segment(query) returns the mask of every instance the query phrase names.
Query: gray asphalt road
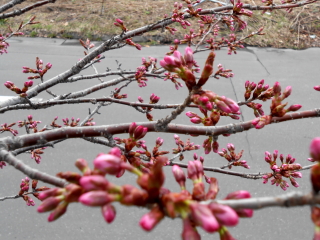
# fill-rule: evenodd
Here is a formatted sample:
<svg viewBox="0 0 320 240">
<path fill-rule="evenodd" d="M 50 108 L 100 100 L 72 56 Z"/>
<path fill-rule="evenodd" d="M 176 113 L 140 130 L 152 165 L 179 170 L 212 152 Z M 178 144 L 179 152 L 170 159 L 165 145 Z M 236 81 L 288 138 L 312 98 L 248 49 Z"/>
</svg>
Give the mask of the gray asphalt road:
<svg viewBox="0 0 320 240">
<path fill-rule="evenodd" d="M 181 232 L 181 220 L 164 219 L 151 233 L 145 233 L 138 225 L 139 219 L 147 210 L 135 208 L 125 208 L 117 205 L 117 219 L 110 225 L 105 223 L 98 209 L 86 207 L 79 204 L 72 204 L 65 215 L 56 222 L 50 223 L 46 221 L 48 214 L 38 214 L 35 207 L 27 207 L 22 199 L 7 200 L 0 203 L 1 214 L 0 223 L 0 239 L 40 239 L 175 239 L 179 239 Z M 319 73 L 319 63 L 320 49 L 309 49 L 300 51 L 277 49 L 268 49 L 249 48 L 239 51 L 237 55 L 228 56 L 226 50 L 218 51 L 215 64 L 221 63 L 226 68 L 231 68 L 235 75 L 233 79 L 210 80 L 205 88 L 234 99 L 243 100 L 244 84 L 246 80 L 257 82 L 264 78 L 267 85 L 279 81 L 282 87 L 293 86 L 293 91 L 288 100 L 289 104 L 303 104 L 302 111 L 319 107 L 319 92 L 313 91 L 313 86 L 320 84 Z M 226 147 L 227 143 L 233 143 L 238 151 L 244 149 L 243 159 L 247 160 L 251 170 L 238 168 L 234 171 L 253 173 L 269 171 L 268 166 L 264 160 L 264 152 L 277 150 L 286 155 L 290 153 L 302 165 L 308 165 L 308 149 L 311 139 L 319 135 L 319 119 L 315 118 L 270 125 L 261 130 L 252 130 L 228 137 L 219 137 L 220 147 Z M 35 67 L 35 57 L 43 58 L 44 64 L 51 62 L 53 66 L 46 76 L 46 80 L 68 69 L 83 55 L 83 49 L 73 41 L 66 41 L 58 39 L 41 39 L 15 38 L 10 41 L 9 53 L 0 57 L 0 74 L 1 82 L 12 81 L 20 87 L 28 76 L 22 73 L 22 66 Z M 240 224 L 230 230 L 236 239 L 311 239 L 313 235 L 313 227 L 310 217 L 309 207 L 287 209 L 273 208 L 255 211 L 253 219 L 241 219 Z M 92 161 L 97 154 L 109 151 L 101 146 L 90 144 L 82 140 L 69 140 L 55 146 L 55 149 L 46 149 L 41 164 L 37 165 L 28 154 L 18 156 L 31 166 L 51 174 L 63 171 L 76 171 L 74 165 L 75 159 L 82 158 Z M 96 65 L 100 73 L 108 68 L 116 70 L 116 60 L 120 61 L 122 70 L 135 69 L 141 64 L 141 57 L 153 56 L 161 60 L 168 50 L 168 46 L 144 48 L 141 52 L 129 47 L 105 53 L 106 60 Z M 31 114 L 44 125 L 49 124 L 56 115 L 60 119 L 68 117 L 83 118 L 88 114 L 88 108 L 94 109 L 93 104 L 54 107 L 40 111 L 11 111 L 0 116 L 0 123 L 22 120 Z M 185 88 L 177 91 L 171 82 L 149 78 L 147 88 L 140 88 L 135 84 L 123 91 L 129 95 L 128 101 L 137 101 L 137 97 L 142 96 L 147 102 L 151 92 L 161 97 L 160 103 L 179 103 L 183 101 L 187 92 Z M 220 185 L 219 198 L 223 198 L 227 193 L 241 189 L 250 191 L 253 197 L 284 194 L 281 189 L 270 184 L 263 185 L 261 180 L 256 181 L 210 173 L 208 175 L 218 178 Z M 132 108 L 114 105 L 101 109 L 100 115 L 96 115 L 94 121 L 101 125 L 123 122 L 146 121 L 145 117 Z M 18 194 L 20 181 L 25 176 L 9 166 L 0 171 L 0 197 Z M 63 94 L 84 89 L 94 84 L 99 84 L 98 80 L 85 80 L 70 84 L 61 84 L 51 89 L 55 94 Z M 151 148 L 157 136 L 166 138 L 162 150 L 172 149 L 174 142 L 172 135 L 151 133 L 147 135 L 147 142 Z M 211 153 L 205 157 L 205 166 L 221 166 L 225 164 L 222 158 Z M 297 179 L 300 185 L 299 192 L 310 192 L 309 172 L 304 170 L 302 179 Z M 177 192 L 178 186 L 173 180 L 169 167 L 165 186 Z M 120 184 L 129 183 L 133 184 L 136 180 L 127 173 L 125 177 L 114 180 Z M 243 120 L 247 121 L 255 117 L 250 109 L 242 108 Z M 109 88 L 93 94 L 89 97 L 108 96 L 113 88 Z M 199 53 L 195 58 L 202 67 L 208 53 Z M 176 119 L 176 123 L 189 124 L 188 118 L 184 114 Z M 154 111 L 155 120 L 162 117 L 170 111 Z M 11 92 L 3 86 L 0 90 L 0 96 L 10 96 Z M 211 236 L 202 232 L 203 239 L 218 239 L 218 234 Z M 205 137 L 191 138 L 196 143 L 201 145 Z M 94 74 L 94 69 L 90 68 L 81 74 Z M 45 92 L 38 97 L 45 99 L 49 97 Z M 290 185 L 288 192 L 298 190 Z M 185 162 L 192 156 L 186 155 Z M 185 141 L 188 136 L 180 136 Z M 229 123 L 224 119 L 221 124 Z M 197 153 L 204 156 L 202 150 Z M 268 111 L 267 104 L 264 111 Z"/>
</svg>

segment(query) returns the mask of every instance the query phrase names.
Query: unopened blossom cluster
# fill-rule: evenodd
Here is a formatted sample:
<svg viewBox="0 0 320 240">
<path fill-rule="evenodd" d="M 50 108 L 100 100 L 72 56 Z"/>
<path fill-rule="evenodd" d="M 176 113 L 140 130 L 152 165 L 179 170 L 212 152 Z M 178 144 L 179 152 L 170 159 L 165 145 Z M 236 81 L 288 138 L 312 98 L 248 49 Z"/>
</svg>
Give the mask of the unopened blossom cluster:
<svg viewBox="0 0 320 240">
<path fill-rule="evenodd" d="M 249 209 L 239 209 L 235 210 L 230 207 L 216 203 L 202 204 L 201 201 L 215 200 L 219 190 L 217 179 L 210 177 L 210 185 L 208 191 L 205 191 L 205 186 L 202 179 L 204 174 L 203 167 L 201 161 L 196 160 L 188 162 L 188 177 L 193 183 L 193 189 L 190 193 L 186 188 L 186 176 L 182 169 L 176 165 L 173 166 L 172 171 L 176 181 L 181 188 L 181 192 L 172 192 L 168 189 L 163 187 L 165 176 L 163 171 L 163 167 L 168 161 L 167 157 L 159 156 L 152 162 L 148 172 L 142 172 L 137 168 L 126 162 L 121 157 L 122 154 L 119 148 L 112 148 L 108 154 L 99 154 L 93 161 L 94 169 L 90 168 L 84 159 L 77 159 L 76 166 L 82 173 L 66 172 L 58 173 L 57 176 L 66 180 L 70 183 L 64 188 L 52 188 L 39 194 L 38 198 L 43 201 L 38 208 L 39 213 L 51 211 L 47 221 L 53 221 L 57 219 L 65 213 L 69 204 L 75 202 L 79 202 L 87 206 L 100 208 L 103 218 L 107 223 L 111 223 L 116 217 L 116 210 L 112 203 L 117 202 L 123 205 L 130 206 L 152 206 L 150 212 L 142 216 L 139 223 L 144 230 L 149 231 L 153 229 L 166 215 L 172 218 L 182 217 L 183 224 L 182 239 L 188 239 L 192 236 L 198 236 L 191 239 L 201 239 L 196 227 L 200 227 L 210 233 L 218 232 L 221 238 L 231 235 L 226 227 L 238 225 L 239 217 L 252 217 L 253 211 Z M 108 175 L 120 176 L 124 170 L 137 175 L 137 183 L 140 188 L 128 184 L 120 186 L 110 182 L 107 178 Z M 251 198 L 250 193 L 246 191 L 237 191 L 227 195 L 226 199 L 236 199 Z M 157 146 L 161 146 L 162 142 L 158 139 Z"/>
<path fill-rule="evenodd" d="M 20 189 L 19 194 L 18 195 L 22 197 L 25 202 L 26 202 L 27 206 L 34 206 L 35 204 L 35 203 L 31 197 L 28 195 L 31 194 L 35 197 L 38 198 L 39 194 L 39 192 L 44 191 L 49 189 L 49 188 L 44 186 L 39 188 L 37 188 L 38 180 L 32 180 L 31 184 L 32 190 L 32 192 L 29 192 L 30 179 L 27 176 L 26 178 L 21 180 Z"/>
<path fill-rule="evenodd" d="M 177 146 L 177 148 L 173 148 L 173 154 L 181 154 L 179 155 L 179 159 L 181 162 L 184 158 L 183 152 L 187 151 L 191 151 L 200 149 L 200 145 L 196 145 L 188 139 L 185 142 L 181 140 L 179 136 L 176 134 L 174 134 L 174 137 L 175 143 Z"/>
<path fill-rule="evenodd" d="M 7 49 L 9 46 L 9 42 L 8 44 L 5 40 L 6 36 L 5 38 L 4 36 L 0 34 L 0 54 L 2 55 L 3 53 L 7 53 Z"/>
<path fill-rule="evenodd" d="M 14 83 L 10 81 L 6 81 L 4 84 L 5 87 L 14 92 L 17 94 L 18 94 L 22 97 L 26 97 L 27 96 L 26 92 L 27 92 L 29 88 L 33 86 L 33 82 L 31 79 L 30 81 L 26 81 L 24 84 L 24 87 L 21 89 L 17 87 Z"/>
<path fill-rule="evenodd" d="M 0 133 L 6 132 L 10 132 L 14 136 L 16 136 L 18 133 L 19 132 L 11 127 L 13 126 L 17 123 L 13 123 L 9 124 L 5 123 L 3 124 L 1 124 L 0 127 L 1 127 L 0 129 Z M 5 165 L 6 164 L 2 165 L 5 166 Z"/>
<path fill-rule="evenodd" d="M 41 155 L 45 152 L 43 150 L 47 148 L 45 147 L 40 148 L 31 150 L 31 158 L 35 160 L 37 164 L 39 164 L 41 159 Z"/>
<path fill-rule="evenodd" d="M 288 178 L 293 186 L 295 187 L 299 187 L 299 185 L 296 180 L 295 178 L 301 178 L 302 176 L 301 172 L 298 171 L 302 168 L 300 164 L 294 162 L 297 159 L 293 158 L 289 153 L 286 158 L 281 153 L 279 157 L 281 164 L 281 166 L 277 165 L 278 151 L 279 150 L 275 150 L 272 155 L 267 150 L 265 153 L 265 160 L 270 166 L 270 170 L 271 168 L 272 172 L 265 175 L 263 175 L 263 183 L 266 184 L 270 178 L 272 186 L 273 185 L 279 186 L 284 190 L 288 190 L 286 189 L 290 186 L 289 185 L 283 178 Z"/>
<path fill-rule="evenodd" d="M 38 69 L 34 69 L 27 67 L 24 66 L 23 69 L 23 73 L 29 73 L 38 74 L 33 76 L 28 77 L 28 79 L 36 79 L 40 78 L 42 79 L 44 75 L 48 70 L 52 68 L 52 64 L 51 63 L 47 63 L 44 68 L 43 66 L 43 62 L 40 58 L 36 57 L 36 68 Z"/>
<path fill-rule="evenodd" d="M 231 69 L 224 69 L 222 65 L 223 64 L 218 64 L 218 69 L 215 73 L 213 77 L 217 79 L 219 79 L 218 75 L 219 76 L 226 78 L 232 78 L 234 76 L 234 72 L 233 74 Z"/>
<path fill-rule="evenodd" d="M 235 148 L 233 144 L 229 143 L 227 145 L 227 149 L 223 148 L 220 150 L 222 151 L 217 153 L 222 157 L 223 157 L 229 162 L 228 167 L 230 170 L 232 167 L 233 166 L 241 166 L 245 168 L 250 169 L 250 166 L 248 165 L 246 160 L 240 160 L 243 154 L 244 150 L 241 150 L 237 155 L 235 152 Z M 229 150 L 229 154 L 228 152 Z"/>
<path fill-rule="evenodd" d="M 294 104 L 289 107 L 289 108 L 285 109 L 288 103 L 283 103 L 282 101 L 290 96 L 292 91 L 292 87 L 290 86 L 286 87 L 286 88 L 281 94 L 281 87 L 279 82 L 276 82 L 273 87 L 272 89 L 273 93 L 272 101 L 270 107 L 270 115 L 264 115 L 253 120 L 252 119 L 252 124 L 254 125 L 256 129 L 260 129 L 264 127 L 266 125 L 271 123 L 272 117 L 283 117 L 286 113 L 295 111 L 299 110 L 302 106 L 298 104 Z"/>
<path fill-rule="evenodd" d="M 149 121 L 153 121 L 153 116 L 150 112 L 154 109 L 153 108 L 147 107 L 141 107 L 145 112 L 146 110 L 146 116 Z M 149 104 L 154 104 L 158 103 L 158 102 L 160 99 L 160 97 L 156 96 L 153 92 L 150 96 L 150 100 Z M 138 100 L 141 104 L 142 103 L 144 102 L 143 98 L 140 96 L 139 95 Z"/>
<path fill-rule="evenodd" d="M 41 121 L 35 120 L 33 120 L 33 116 L 32 115 L 28 115 L 27 118 L 27 120 L 22 121 L 18 121 L 18 126 L 19 128 L 24 127 L 25 127 L 29 130 L 30 129 L 32 129 L 34 133 L 38 132 L 38 124 L 42 122 Z"/>
</svg>

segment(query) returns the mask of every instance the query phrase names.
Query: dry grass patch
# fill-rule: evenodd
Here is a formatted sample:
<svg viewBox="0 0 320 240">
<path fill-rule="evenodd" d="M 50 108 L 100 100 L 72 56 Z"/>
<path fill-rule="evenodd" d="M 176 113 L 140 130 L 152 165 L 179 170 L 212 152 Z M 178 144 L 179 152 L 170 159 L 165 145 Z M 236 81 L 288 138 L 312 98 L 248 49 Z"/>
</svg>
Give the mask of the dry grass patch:
<svg viewBox="0 0 320 240">
<path fill-rule="evenodd" d="M 26 36 L 67 38 L 85 38 L 89 37 L 93 40 L 101 40 L 111 35 L 119 34 L 120 30 L 113 25 L 114 19 L 121 18 L 129 29 L 134 29 L 157 21 L 163 18 L 164 14 L 171 14 L 173 7 L 173 3 L 178 0 L 156 0 L 152 1 L 142 0 L 119 0 L 115 1 L 99 0 L 65 0 L 67 1 L 57 0 L 56 4 L 49 4 L 37 9 L 35 9 L 23 15 L 0 22 L 0 32 L 5 34 L 8 23 L 12 28 L 16 28 L 21 21 L 25 21 L 35 14 L 40 24 L 30 26 L 25 30 Z M 258 13 L 252 18 L 248 19 L 249 26 L 243 35 L 256 31 L 261 26 L 265 26 L 265 31 L 267 35 L 263 37 L 255 37 L 246 41 L 248 45 L 277 47 L 294 48 L 320 47 L 320 3 L 315 3 L 295 10 L 290 15 L 284 10 L 280 10 L 263 14 Z M 182 36 L 187 32 L 176 24 L 176 26 L 181 34 L 172 36 L 168 33 L 164 33 L 168 41 Z M 209 2 L 201 5 L 202 8 L 215 7 L 215 3 Z M 247 3 L 254 5 L 261 5 L 261 1 L 247 0 Z M 38 0 L 31 0 L 17 6 L 22 7 Z M 149 32 L 147 36 L 158 35 L 160 31 Z M 9 1 L 7 0 L 0 0 L 0 5 Z M 152 41 L 151 43 L 157 44 L 158 42 Z"/>
</svg>

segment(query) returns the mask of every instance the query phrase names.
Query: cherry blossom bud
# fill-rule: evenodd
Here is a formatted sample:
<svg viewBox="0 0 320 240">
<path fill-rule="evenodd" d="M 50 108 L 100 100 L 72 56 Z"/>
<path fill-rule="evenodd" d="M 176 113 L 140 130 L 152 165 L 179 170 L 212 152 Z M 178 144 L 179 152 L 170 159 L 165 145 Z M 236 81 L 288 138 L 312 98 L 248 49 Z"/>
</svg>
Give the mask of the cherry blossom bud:
<svg viewBox="0 0 320 240">
<path fill-rule="evenodd" d="M 51 213 L 48 218 L 48 221 L 51 222 L 57 219 L 65 213 L 67 209 L 69 203 L 64 201 L 60 203 Z"/>
<path fill-rule="evenodd" d="M 214 203 L 210 203 L 208 206 L 209 208 L 213 213 L 215 217 L 218 221 L 220 225 L 231 226 L 235 226 L 238 224 L 239 220 L 237 213 L 230 207 L 225 205 Z"/>
<path fill-rule="evenodd" d="M 79 201 L 80 202 L 85 205 L 90 206 L 102 206 L 118 199 L 117 198 L 115 195 L 108 194 L 107 192 L 103 191 L 91 191 L 86 193 L 85 193 L 80 196 Z"/>
<path fill-rule="evenodd" d="M 291 105 L 287 110 L 287 112 L 291 111 L 295 111 L 299 110 L 302 106 L 303 105 L 295 104 L 293 105 Z"/>
<path fill-rule="evenodd" d="M 46 69 L 51 69 L 52 68 L 52 64 L 51 63 L 47 63 L 46 65 Z"/>
<path fill-rule="evenodd" d="M 234 191 L 236 192 L 229 193 L 225 199 L 238 199 L 251 198 L 251 194 L 247 191 L 243 190 L 238 190 L 240 191 Z"/>
<path fill-rule="evenodd" d="M 164 217 L 164 213 L 162 212 L 158 206 L 156 206 L 152 208 L 150 212 L 146 214 L 141 218 L 139 223 L 142 228 L 147 231 L 151 231 L 163 218 Z"/>
<path fill-rule="evenodd" d="M 95 170 L 96 169 L 97 169 L 103 173 L 106 174 L 117 175 L 124 167 L 123 165 L 124 163 L 120 158 L 110 154 L 99 154 L 94 161 Z"/>
<path fill-rule="evenodd" d="M 318 161 L 320 161 L 320 138 L 318 137 L 317 137 L 313 139 L 310 145 L 310 154 L 313 159 L 313 160 Z"/>
<path fill-rule="evenodd" d="M 172 168 L 173 176 L 174 174 L 175 179 L 179 185 L 180 185 L 181 189 L 185 189 L 185 184 L 186 178 L 185 174 L 181 168 L 177 165 L 174 165 Z"/>
<path fill-rule="evenodd" d="M 191 214 L 193 218 L 197 225 L 201 226 L 204 230 L 210 233 L 213 232 L 217 231 L 219 227 L 219 224 L 217 220 L 212 213 L 208 206 L 203 204 L 195 203 L 191 203 L 190 206 Z"/>
<path fill-rule="evenodd" d="M 93 175 L 89 176 L 85 176 L 80 179 L 80 185 L 86 190 L 84 191 L 101 190 L 106 190 L 109 184 L 108 180 L 104 177 L 100 175 Z"/>
<path fill-rule="evenodd" d="M 320 85 L 316 85 L 318 86 L 314 86 L 314 88 L 316 91 L 320 91 Z"/>
<path fill-rule="evenodd" d="M 186 47 L 185 50 L 184 58 L 187 66 L 188 66 L 188 67 L 190 70 L 193 66 L 194 61 L 193 56 L 193 52 L 191 48 L 190 47 Z"/>
<path fill-rule="evenodd" d="M 50 197 L 45 199 L 37 209 L 38 212 L 41 213 L 45 212 L 50 211 L 56 208 L 64 198 L 63 196 L 57 196 L 55 197 Z"/>
<path fill-rule="evenodd" d="M 279 82 L 276 82 L 273 87 L 273 91 L 275 95 L 280 95 L 281 93 L 281 87 Z"/>
<path fill-rule="evenodd" d="M 292 87 L 291 86 L 287 86 L 284 92 L 283 93 L 282 99 L 283 98 L 284 99 L 290 96 L 292 91 Z"/>
<path fill-rule="evenodd" d="M 183 220 L 183 226 L 182 239 L 185 240 L 201 240 L 201 237 L 194 226 L 191 223 L 189 219 L 190 218 L 186 218 L 184 219 Z"/>
<path fill-rule="evenodd" d="M 38 195 L 38 199 L 43 201 L 43 200 L 48 198 L 49 197 L 56 196 L 60 195 L 65 192 L 65 189 L 61 188 L 49 188 L 51 189 L 42 192 Z"/>
<path fill-rule="evenodd" d="M 195 124 L 200 124 L 202 121 L 202 119 L 198 117 L 194 117 L 190 119 L 191 122 Z"/>
<path fill-rule="evenodd" d="M 147 134 L 148 130 L 146 127 L 141 126 L 137 126 L 135 130 L 134 131 L 133 135 L 135 140 L 138 140 L 142 138 Z"/>
<path fill-rule="evenodd" d="M 106 222 L 109 223 L 113 222 L 113 221 L 115 218 L 116 214 L 116 210 L 114 206 L 110 204 L 107 204 L 105 205 L 101 208 L 102 214 Z"/>
</svg>

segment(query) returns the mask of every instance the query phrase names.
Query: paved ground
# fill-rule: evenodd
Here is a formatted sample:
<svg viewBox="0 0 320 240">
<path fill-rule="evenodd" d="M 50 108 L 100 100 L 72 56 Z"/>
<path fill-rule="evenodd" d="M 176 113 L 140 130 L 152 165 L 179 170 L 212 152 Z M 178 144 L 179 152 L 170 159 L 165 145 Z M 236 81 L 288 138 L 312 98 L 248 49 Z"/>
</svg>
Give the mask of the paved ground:
<svg viewBox="0 0 320 240">
<path fill-rule="evenodd" d="M 139 218 L 147 211 L 136 208 L 125 208 L 117 206 L 118 213 L 116 219 L 112 225 L 105 224 L 98 209 L 93 209 L 77 204 L 71 204 L 66 215 L 54 223 L 46 223 L 47 214 L 38 214 L 35 207 L 26 207 L 22 199 L 1 201 L 0 239 L 49 239 L 151 239 L 179 239 L 181 231 L 181 224 L 179 220 L 173 221 L 167 218 L 150 234 L 143 232 L 138 226 Z M 241 51 L 236 55 L 229 56 L 225 50 L 217 52 L 215 64 L 222 63 L 225 67 L 233 69 L 235 76 L 231 81 L 226 79 L 210 80 L 206 87 L 217 93 L 234 99 L 243 100 L 244 84 L 246 80 L 257 82 L 263 79 L 271 85 L 278 80 L 284 88 L 290 84 L 293 88 L 292 96 L 288 99 L 289 104 L 303 104 L 302 111 L 319 107 L 319 92 L 313 91 L 313 86 L 320 84 L 319 73 L 320 48 L 300 51 L 277 49 L 265 49 L 249 48 Z M 318 128 L 320 121 L 316 118 L 271 125 L 259 131 L 253 130 L 225 138 L 219 137 L 220 146 L 225 148 L 227 143 L 232 142 L 238 151 L 244 149 L 243 159 L 247 160 L 251 168 L 247 173 L 268 172 L 268 166 L 264 161 L 264 151 L 271 151 L 278 149 L 280 153 L 293 155 L 301 165 L 308 165 L 308 147 L 312 138 L 320 135 Z M 50 62 L 54 65 L 47 75 L 47 79 L 68 69 L 82 56 L 83 49 L 73 41 L 66 41 L 58 39 L 44 39 L 16 38 L 10 41 L 9 54 L 0 56 L 0 74 L 1 82 L 12 81 L 19 86 L 26 80 L 26 75 L 22 73 L 22 66 L 34 67 L 36 57 L 43 59 L 44 63 Z M 255 212 L 253 220 L 241 220 L 239 226 L 229 229 L 236 239 L 312 239 L 313 228 L 308 207 L 291 209 L 270 208 Z M 25 154 L 18 156 L 31 166 L 52 174 L 60 171 L 75 170 L 74 161 L 80 157 L 91 161 L 100 152 L 107 152 L 105 148 L 95 145 L 90 145 L 80 140 L 70 140 L 66 143 L 58 144 L 54 149 L 47 149 L 40 165 L 36 165 L 29 155 Z M 116 70 L 115 60 L 120 61 L 122 69 L 134 69 L 141 64 L 141 57 L 153 56 L 160 60 L 168 50 L 168 46 L 144 48 L 141 52 L 129 46 L 117 51 L 104 53 L 106 60 L 96 66 L 102 73 L 107 67 Z M 72 105 L 52 108 L 42 111 L 13 111 L 5 113 L 0 118 L 2 123 L 23 120 L 29 113 L 47 125 L 56 115 L 60 118 L 71 117 L 85 117 L 92 105 L 81 106 Z M 210 173 L 208 175 L 217 177 L 220 183 L 220 190 L 219 198 L 223 198 L 227 193 L 241 189 L 249 190 L 254 197 L 283 194 L 282 190 L 269 184 L 263 185 L 261 180 L 254 181 Z M 186 94 L 186 88 L 176 91 L 172 83 L 150 78 L 146 89 L 135 86 L 122 92 L 129 94 L 129 101 L 137 101 L 137 96 L 142 96 L 146 99 L 152 92 L 161 97 L 161 103 L 171 103 L 182 102 Z M 144 117 L 131 108 L 113 105 L 101 110 L 101 115 L 95 116 L 95 122 L 100 125 L 121 122 L 145 121 Z M 26 177 L 7 166 L 0 174 L 0 197 L 17 194 L 21 178 Z M 59 94 L 80 90 L 98 83 L 97 79 L 55 86 L 52 91 Z M 172 149 L 173 137 L 163 134 L 147 134 L 151 147 L 156 136 L 161 136 L 167 139 L 162 149 Z M 205 166 L 221 166 L 226 163 L 216 155 L 205 156 Z M 302 179 L 298 180 L 300 186 L 299 191 L 310 192 L 309 174 L 305 171 Z M 168 175 L 166 186 L 178 191 L 177 185 L 173 180 L 169 169 L 167 169 Z M 243 121 L 254 119 L 253 113 L 244 107 L 243 112 Z M 136 181 L 127 173 L 124 178 L 115 180 L 120 184 Z M 202 67 L 208 53 L 201 53 L 195 57 Z M 91 96 L 99 97 L 108 95 L 113 88 L 103 90 Z M 176 123 L 190 124 L 184 115 L 177 118 Z M 11 93 L 4 87 L 0 87 L 0 96 L 7 96 Z M 162 110 L 154 113 L 155 118 L 159 118 L 168 112 Z M 201 144 L 204 138 L 200 137 L 191 139 L 197 144 Z M 217 233 L 212 237 L 204 233 L 204 239 L 218 239 Z M 291 185 L 287 192 L 298 190 Z M 41 94 L 40 98 L 47 99 L 49 95 Z M 93 74 L 93 68 L 84 72 Z M 239 168 L 235 171 L 243 172 L 246 170 Z M 185 140 L 188 136 L 180 136 Z M 186 156 L 186 161 L 192 156 Z M 268 111 L 267 104 L 264 111 Z"/>
</svg>

